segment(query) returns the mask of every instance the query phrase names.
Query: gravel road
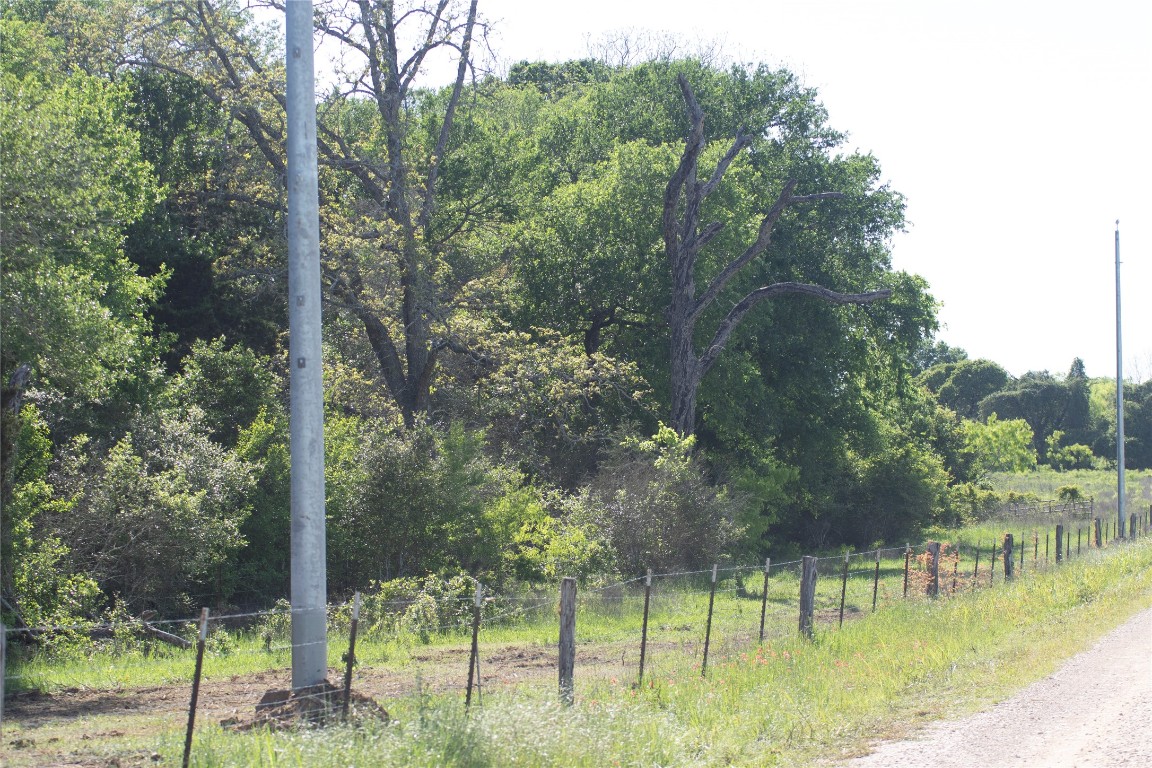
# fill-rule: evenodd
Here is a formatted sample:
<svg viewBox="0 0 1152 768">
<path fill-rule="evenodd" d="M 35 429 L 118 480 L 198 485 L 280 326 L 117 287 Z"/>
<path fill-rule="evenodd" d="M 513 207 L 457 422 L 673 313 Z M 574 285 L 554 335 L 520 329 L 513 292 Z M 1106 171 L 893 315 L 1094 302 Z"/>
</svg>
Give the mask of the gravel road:
<svg viewBox="0 0 1152 768">
<path fill-rule="evenodd" d="M 1065 664 L 1059 671 L 984 712 L 959 720 L 933 724 L 908 741 L 879 743 L 872 754 L 842 763 L 842 768 L 992 768 L 1152 768 L 1152 733 L 1147 725 L 1152 712 L 1152 609 L 1141 613 Z"/>
</svg>

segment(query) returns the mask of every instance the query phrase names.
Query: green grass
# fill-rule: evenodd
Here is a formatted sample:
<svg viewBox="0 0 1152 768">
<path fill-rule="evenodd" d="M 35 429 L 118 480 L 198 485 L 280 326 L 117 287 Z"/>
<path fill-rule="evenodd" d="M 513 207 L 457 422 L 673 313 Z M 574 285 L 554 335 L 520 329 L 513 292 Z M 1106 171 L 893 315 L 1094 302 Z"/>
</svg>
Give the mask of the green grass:
<svg viewBox="0 0 1152 768">
<path fill-rule="evenodd" d="M 1115 513 L 1117 492 L 1117 473 L 1113 470 L 1077 470 L 1058 472 L 1048 467 L 1040 467 L 1027 473 L 996 473 L 989 478 L 995 490 L 1035 494 L 1039 499 L 1050 500 L 1057 499 L 1058 488 L 1065 486 L 1079 486 L 1086 496 L 1093 498 L 1098 510 Z M 1152 503 L 1152 470 L 1129 470 L 1125 472 L 1126 504 L 1129 513 L 1146 512 Z"/>
<path fill-rule="evenodd" d="M 652 621 L 667 638 L 694 637 L 697 644 L 654 648 L 643 688 L 633 689 L 631 674 L 577 678 L 577 704 L 567 709 L 555 702 L 554 681 L 486 692 L 482 704 L 465 717 L 460 696 L 407 695 L 385 702 L 394 719 L 388 726 L 376 722 L 286 733 L 231 733 L 207 724 L 196 732 L 194 766 L 258 765 L 507 766 L 700 765 L 807 765 L 825 757 L 858 753 L 870 737 L 900 735 L 908 724 L 976 709 L 1043 675 L 1129 615 L 1152 604 L 1152 538 L 1087 554 L 1059 568 L 1025 570 L 1026 577 L 993 589 L 970 590 L 941 600 L 891 600 L 870 614 L 871 580 L 853 575 L 854 618 L 838 630 L 835 623 L 821 625 L 814 643 L 803 642 L 795 634 L 789 575 L 783 571 L 774 577 L 787 623 L 765 643 L 730 647 L 710 661 L 707 679 L 700 676 L 698 643 L 707 597 L 700 582 L 680 581 L 681 593 L 653 612 Z M 627 593 L 621 601 L 590 593 L 578 616 L 579 650 L 638 638 L 638 595 Z M 759 599 L 737 597 L 731 577 L 717 600 L 718 633 L 753 632 L 759 620 Z M 555 643 L 551 606 L 526 622 L 491 629 L 496 643 Z M 121 748 L 157 752 L 170 764 L 178 763 L 183 733 L 173 724 L 154 736 L 134 736 Z M 826 591 L 839 601 L 839 581 L 821 576 Z M 897 590 L 899 572 L 884 562 L 889 588 Z M 400 663 L 396 654 L 380 663 Z M 759 589 L 754 576 L 747 585 Z"/>
<path fill-rule="evenodd" d="M 1054 669 L 1063 656 L 1085 646 L 1095 635 L 1084 627 L 1109 627 L 1152 601 L 1152 544 L 1145 542 L 1088 557 L 997 589 L 966 593 L 947 600 L 902 602 L 837 630 L 823 629 L 812 644 L 789 636 L 714 666 L 704 679 L 691 659 L 668 665 L 638 692 L 625 682 L 602 681 L 580 687 L 577 704 L 568 710 L 555 703 L 551 691 L 518 691 L 489 698 L 467 718 L 457 697 L 392 701 L 396 722 L 283 734 L 233 734 L 210 728 L 198 735 L 195 765 L 580 766 L 625 765 L 797 765 L 830 755 L 854 753 L 871 735 L 900 733 L 899 723 L 936 718 L 972 709 Z M 179 741 L 175 733 L 160 742 L 160 753 L 175 757 Z"/>
</svg>

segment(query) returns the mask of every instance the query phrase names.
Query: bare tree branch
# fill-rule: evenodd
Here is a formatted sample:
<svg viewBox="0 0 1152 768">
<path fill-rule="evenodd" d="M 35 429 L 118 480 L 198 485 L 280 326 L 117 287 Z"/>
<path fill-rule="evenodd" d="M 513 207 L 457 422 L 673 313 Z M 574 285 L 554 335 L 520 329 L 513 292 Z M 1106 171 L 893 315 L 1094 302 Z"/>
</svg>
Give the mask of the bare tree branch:
<svg viewBox="0 0 1152 768">
<path fill-rule="evenodd" d="M 789 282 L 784 282 L 762 287 L 750 293 L 734 306 L 720 323 L 711 341 L 699 361 L 701 375 L 705 374 L 712 368 L 728 341 L 732 333 L 749 311 L 762 302 L 778 296 L 790 294 L 808 295 L 837 305 L 852 304 L 867 304 L 890 298 L 893 293 L 889 288 L 865 293 L 841 293 L 818 285 Z"/>
</svg>

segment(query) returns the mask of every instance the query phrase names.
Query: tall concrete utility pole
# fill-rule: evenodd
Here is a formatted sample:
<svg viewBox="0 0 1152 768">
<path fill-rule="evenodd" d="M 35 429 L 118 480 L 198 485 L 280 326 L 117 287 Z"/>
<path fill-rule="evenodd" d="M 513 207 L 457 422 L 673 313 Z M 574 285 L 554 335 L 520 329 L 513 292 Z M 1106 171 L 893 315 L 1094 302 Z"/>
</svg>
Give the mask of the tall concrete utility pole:
<svg viewBox="0 0 1152 768">
<path fill-rule="evenodd" d="M 290 357 L 291 534 L 292 688 L 297 689 L 318 684 L 326 679 L 327 663 L 326 624 L 326 548 L 322 370 L 321 349 L 321 284 L 319 254 L 318 181 L 316 143 L 315 79 L 313 57 L 313 9 L 311 0 L 290 0 L 286 3 L 287 133 L 287 161 Z"/>
<path fill-rule="evenodd" d="M 1125 482 L 1125 463 L 1124 406 L 1122 355 L 1121 281 L 1120 276 L 1120 249 L 1119 222 L 1117 219 L 1115 234 L 1116 309 L 1116 394 L 1117 440 L 1116 448 L 1117 462 L 1117 477 L 1118 533 L 1122 539 L 1127 529 Z"/>
</svg>

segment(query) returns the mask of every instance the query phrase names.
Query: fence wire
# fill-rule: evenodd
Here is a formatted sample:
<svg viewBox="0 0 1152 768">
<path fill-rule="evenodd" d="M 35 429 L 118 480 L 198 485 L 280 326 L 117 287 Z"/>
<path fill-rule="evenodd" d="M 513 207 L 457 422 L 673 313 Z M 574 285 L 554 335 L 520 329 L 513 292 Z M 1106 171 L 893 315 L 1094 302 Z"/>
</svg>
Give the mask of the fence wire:
<svg viewBox="0 0 1152 768">
<path fill-rule="evenodd" d="M 637 680 L 643 651 L 645 679 L 673 681 L 687 669 L 703 670 L 707 648 L 709 668 L 748 659 L 752 651 L 798 634 L 798 599 L 804 559 L 651 574 L 627 579 L 577 590 L 578 680 Z M 477 666 L 468 655 L 476 594 L 465 594 L 459 582 L 428 580 L 424 587 L 441 591 L 397 598 L 366 594 L 360 614 L 352 680 L 352 711 L 378 717 L 375 700 L 425 691 L 463 694 L 472 671 L 477 694 L 495 686 L 556 685 L 559 599 L 555 589 L 502 593 L 472 580 L 467 591 L 481 590 Z M 198 694 L 198 721 L 234 728 L 274 727 L 342 709 L 344 692 L 337 686 L 291 692 L 290 656 L 304 646 L 291 641 L 292 608 L 284 605 L 266 610 L 223 613 L 208 616 L 206 675 Z M 828 631 L 900 601 L 951 595 L 1004 582 L 1004 541 L 944 542 L 933 574 L 929 542 L 814 558 L 816 573 L 814 620 L 819 631 Z M 195 647 L 180 649 L 161 644 L 157 630 L 195 644 L 198 618 L 145 619 L 4 629 L 9 650 L 24 641 L 71 633 L 112 636 L 101 643 L 134 645 L 124 664 L 146 664 L 148 655 L 172 660 L 160 696 L 147 697 L 148 716 L 180 727 L 188 713 L 190 687 Z M 1013 532 L 1012 566 L 1017 577 L 1056 566 L 1056 544 L 1051 530 L 1025 526 Z M 11 652 L 3 679 L 5 690 L 17 692 L 6 700 L 5 718 L 20 720 L 25 709 L 19 691 L 43 688 L 50 673 L 30 667 L 35 657 Z M 327 605 L 329 680 L 343 680 L 351 620 L 351 603 L 347 601 Z M 1096 544 L 1092 526 L 1066 526 L 1061 544 L 1061 559 L 1074 559 Z M 90 684 L 90 672 L 77 666 L 73 678 L 59 669 L 51 670 L 52 686 L 78 689 Z M 400 672 L 386 669 L 385 663 L 397 657 L 409 660 Z M 647 630 L 640 625 L 647 593 Z"/>
</svg>

